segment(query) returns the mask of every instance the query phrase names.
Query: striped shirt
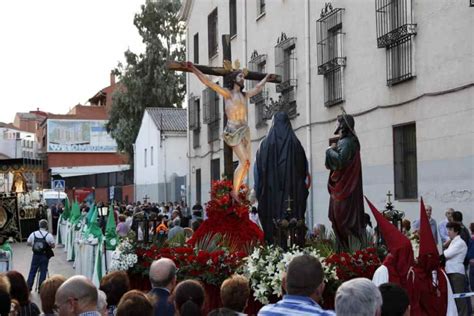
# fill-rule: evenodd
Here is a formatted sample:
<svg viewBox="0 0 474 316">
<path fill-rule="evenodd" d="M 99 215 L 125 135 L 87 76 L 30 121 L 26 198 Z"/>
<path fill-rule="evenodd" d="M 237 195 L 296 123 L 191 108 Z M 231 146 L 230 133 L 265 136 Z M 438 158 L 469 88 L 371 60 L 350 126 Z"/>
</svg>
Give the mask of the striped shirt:
<svg viewBox="0 0 474 316">
<path fill-rule="evenodd" d="M 293 295 L 284 295 L 282 300 L 281 300 L 275 304 L 270 304 L 263 307 L 258 313 L 258 315 L 268 316 L 289 315 L 312 315 L 333 316 L 337 315 L 331 311 L 325 311 L 313 300 L 310 297 Z"/>
</svg>

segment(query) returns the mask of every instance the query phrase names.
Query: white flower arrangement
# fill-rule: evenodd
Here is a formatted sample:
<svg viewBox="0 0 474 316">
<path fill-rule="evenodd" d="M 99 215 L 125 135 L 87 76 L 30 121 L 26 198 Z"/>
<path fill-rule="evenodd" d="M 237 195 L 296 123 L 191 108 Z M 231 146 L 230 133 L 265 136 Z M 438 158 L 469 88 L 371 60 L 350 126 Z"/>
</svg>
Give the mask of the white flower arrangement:
<svg viewBox="0 0 474 316">
<path fill-rule="evenodd" d="M 134 246 L 130 243 L 128 239 L 123 239 L 123 241 L 117 246 L 115 252 L 114 250 L 112 254 L 112 258 L 110 266 L 110 271 L 126 271 L 137 263 L 138 258 L 134 251 Z"/>
<path fill-rule="evenodd" d="M 272 295 L 282 296 L 282 280 L 288 265 L 294 257 L 308 254 L 319 259 L 323 267 L 325 279 L 337 279 L 335 269 L 324 264 L 324 259 L 315 248 L 301 248 L 294 246 L 285 252 L 283 249 L 271 245 L 269 246 L 255 248 L 252 254 L 245 259 L 244 272 L 245 276 L 249 278 L 251 287 L 254 293 L 254 298 L 264 304 L 269 304 L 268 297 Z"/>
</svg>

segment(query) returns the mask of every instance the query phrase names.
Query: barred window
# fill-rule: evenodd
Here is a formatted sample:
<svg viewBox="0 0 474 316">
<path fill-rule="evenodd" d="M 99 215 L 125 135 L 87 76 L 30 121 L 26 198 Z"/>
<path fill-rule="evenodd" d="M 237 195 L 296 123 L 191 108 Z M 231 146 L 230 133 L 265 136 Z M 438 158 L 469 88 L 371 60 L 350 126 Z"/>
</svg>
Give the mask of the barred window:
<svg viewBox="0 0 474 316">
<path fill-rule="evenodd" d="M 200 63 L 199 62 L 199 33 L 196 33 L 194 36 L 194 42 L 193 51 L 194 55 L 193 62 L 196 64 Z"/>
<path fill-rule="evenodd" d="M 394 172 L 395 194 L 395 199 L 415 199 L 418 197 L 417 186 L 417 161 L 416 138 L 416 124 L 414 123 L 407 124 L 393 127 L 393 141 L 394 163 Z"/>
<path fill-rule="evenodd" d="M 217 54 L 218 48 L 218 21 L 217 8 L 212 11 L 212 12 L 208 17 L 208 57 L 211 58 L 215 55 Z"/>
<path fill-rule="evenodd" d="M 262 99 L 256 102 L 255 105 L 255 118 L 256 128 L 260 128 L 266 126 L 266 121 L 267 119 L 265 115 L 265 109 L 267 105 L 267 96 L 269 95 L 265 94 Z"/>
<path fill-rule="evenodd" d="M 414 77 L 413 60 L 413 54 L 412 50 L 413 42 L 413 37 L 408 37 L 403 39 L 388 46 L 386 50 L 386 63 L 387 85 L 391 86 L 392 85 L 399 83 Z"/>
<path fill-rule="evenodd" d="M 203 121 L 205 124 L 209 124 L 217 121 L 220 119 L 219 106 L 219 95 L 213 90 L 209 88 L 207 88 L 203 90 L 203 108 L 204 110 Z"/>
<path fill-rule="evenodd" d="M 379 48 L 385 47 L 406 37 L 411 36 L 416 34 L 416 25 L 413 20 L 412 5 L 412 0 L 376 0 L 376 14 L 377 36 L 377 44 Z"/>
<path fill-rule="evenodd" d="M 413 20 L 412 4 L 412 0 L 376 0 L 376 15 L 377 37 L 377 47 L 386 49 L 386 67 L 387 85 L 390 86 L 404 81 L 414 77 L 413 37 L 416 35 L 416 25 Z"/>
<path fill-rule="evenodd" d="M 188 119 L 189 129 L 192 130 L 199 129 L 200 127 L 200 100 L 199 98 L 194 96 L 190 96 L 188 100 Z"/>
<path fill-rule="evenodd" d="M 326 7 L 326 11 L 322 11 L 320 19 L 317 20 L 317 44 L 318 74 L 324 76 L 324 104 L 328 107 L 343 102 L 343 69 L 346 63 L 346 58 L 343 54 L 343 47 L 342 16 L 344 9 L 338 8 Z"/>
<path fill-rule="evenodd" d="M 196 178 L 196 203 L 200 203 L 201 201 L 201 181 L 201 169 L 199 168 L 195 170 Z"/>
<path fill-rule="evenodd" d="M 214 121 L 216 122 L 209 123 L 208 126 L 208 143 L 219 140 L 219 121 Z"/>
<path fill-rule="evenodd" d="M 237 34 L 237 13 L 236 0 L 229 0 L 229 12 L 230 32 L 230 36 L 233 36 Z"/>
<path fill-rule="evenodd" d="M 193 130 L 193 147 L 194 149 L 200 147 L 200 128 Z"/>
<path fill-rule="evenodd" d="M 324 74 L 324 98 L 325 106 L 329 107 L 342 102 L 343 100 L 343 67 L 338 67 Z"/>
<path fill-rule="evenodd" d="M 211 181 L 218 180 L 220 179 L 220 159 L 218 158 L 216 159 L 212 159 L 210 163 L 212 165 L 210 166 L 211 172 Z"/>
<path fill-rule="evenodd" d="M 248 63 L 248 67 L 249 71 L 253 72 L 266 73 L 267 69 L 266 63 L 267 61 L 267 55 L 265 54 L 260 54 L 255 50 L 254 50 Z M 247 80 L 246 84 L 249 90 L 254 88 L 256 86 L 257 82 L 258 81 L 252 80 Z M 254 103 L 256 102 L 252 102 L 252 98 L 249 102 Z"/>
<path fill-rule="evenodd" d="M 278 40 L 277 44 L 275 48 L 275 54 L 276 70 L 277 74 L 281 76 L 282 80 L 282 83 L 277 85 L 276 88 L 277 92 L 284 92 L 285 90 L 289 90 L 296 86 L 297 82 L 296 75 L 296 38 L 287 38 L 286 34 L 282 33 L 281 37 Z"/>
</svg>

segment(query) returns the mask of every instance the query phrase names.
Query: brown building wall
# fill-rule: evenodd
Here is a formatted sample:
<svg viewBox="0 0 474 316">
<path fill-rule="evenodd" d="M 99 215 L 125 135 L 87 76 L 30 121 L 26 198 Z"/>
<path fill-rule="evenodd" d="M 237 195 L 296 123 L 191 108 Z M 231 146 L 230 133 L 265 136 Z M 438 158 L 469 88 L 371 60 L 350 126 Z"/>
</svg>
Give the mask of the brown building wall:
<svg viewBox="0 0 474 316">
<path fill-rule="evenodd" d="M 133 184 L 131 185 L 127 185 L 122 187 L 122 196 L 124 201 L 126 201 L 128 196 L 128 201 L 131 202 L 135 201 L 134 194 L 134 186 Z"/>
<path fill-rule="evenodd" d="M 113 153 L 48 153 L 48 168 L 59 167 L 64 167 L 87 166 L 108 165 L 112 165 L 127 164 L 129 159 L 124 155 Z"/>
<path fill-rule="evenodd" d="M 96 188 L 95 192 L 95 196 L 96 202 L 104 202 L 104 203 L 108 202 L 108 188 Z"/>
</svg>

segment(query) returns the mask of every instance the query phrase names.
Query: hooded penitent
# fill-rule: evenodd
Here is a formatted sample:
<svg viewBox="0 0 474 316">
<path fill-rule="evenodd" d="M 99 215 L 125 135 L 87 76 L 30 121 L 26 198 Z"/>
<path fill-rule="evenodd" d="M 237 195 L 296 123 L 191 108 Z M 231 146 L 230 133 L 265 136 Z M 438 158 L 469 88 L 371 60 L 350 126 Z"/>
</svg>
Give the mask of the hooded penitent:
<svg viewBox="0 0 474 316">
<path fill-rule="evenodd" d="M 416 271 L 416 277 L 417 291 L 419 295 L 421 315 L 446 315 L 447 307 L 447 281 L 443 271 L 440 268 L 439 257 L 439 253 L 435 242 L 422 198 L 420 204 L 420 217 L 419 240 L 420 242 L 418 259 Z"/>
<path fill-rule="evenodd" d="M 413 270 L 414 264 L 414 255 L 410 240 L 403 234 L 379 212 L 373 204 L 365 197 L 366 200 L 377 222 L 379 230 L 383 237 L 389 252 L 382 264 L 387 268 L 389 275 L 389 282 L 398 284 L 406 290 L 410 299 L 411 311 L 418 311 L 418 299 L 416 298 L 415 279 L 415 274 Z"/>
</svg>

